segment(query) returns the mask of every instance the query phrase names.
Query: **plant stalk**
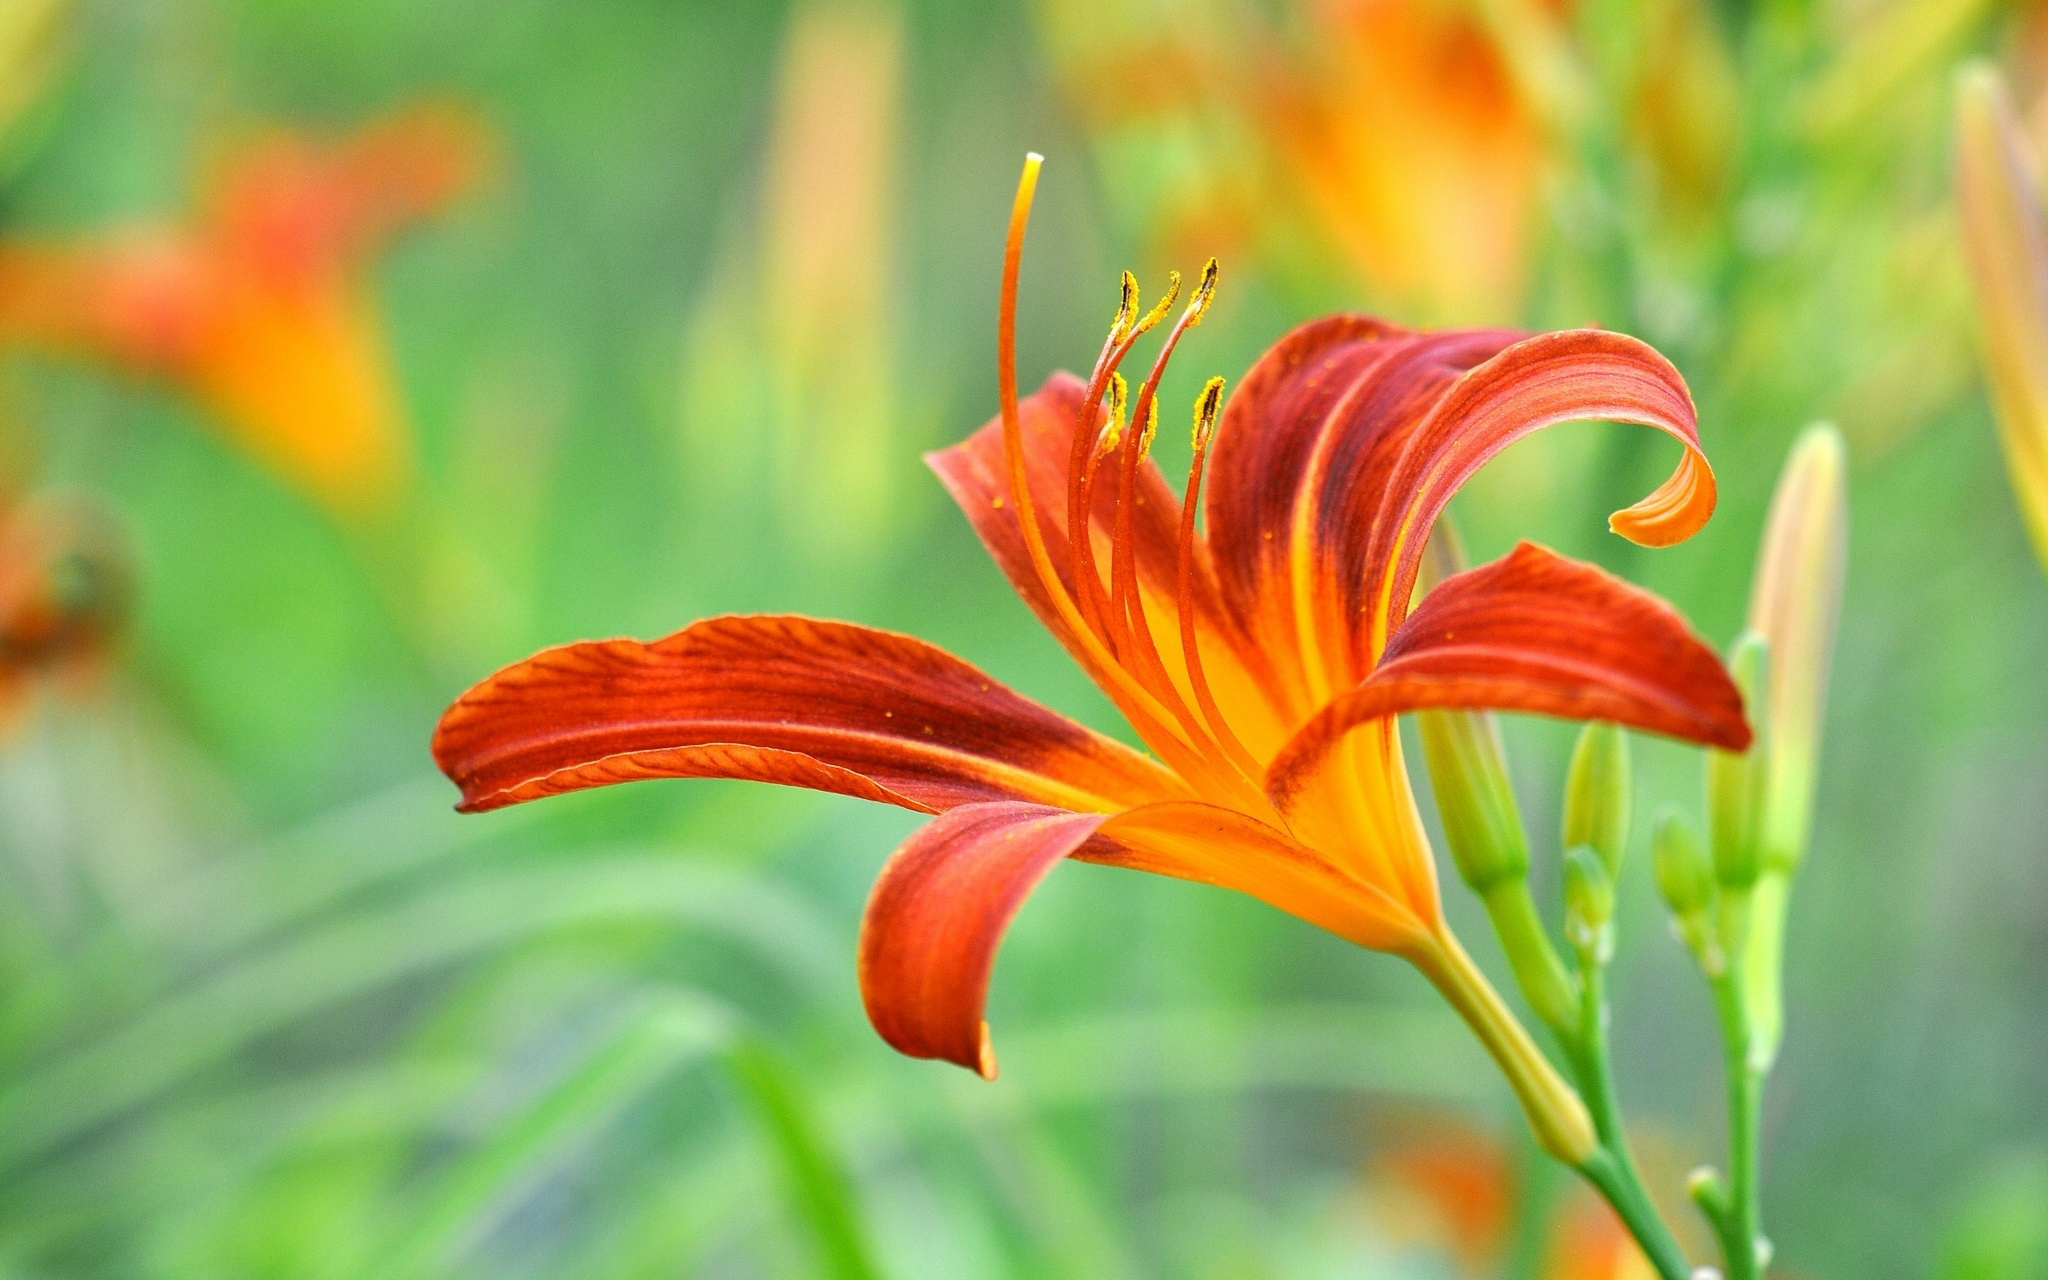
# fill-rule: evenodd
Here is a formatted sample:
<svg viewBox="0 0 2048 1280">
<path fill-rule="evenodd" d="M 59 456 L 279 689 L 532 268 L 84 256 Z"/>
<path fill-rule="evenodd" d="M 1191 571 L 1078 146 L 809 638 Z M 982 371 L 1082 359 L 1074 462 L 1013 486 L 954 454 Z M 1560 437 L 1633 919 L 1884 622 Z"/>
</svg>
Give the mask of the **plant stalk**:
<svg viewBox="0 0 2048 1280">
<path fill-rule="evenodd" d="M 1741 959 L 1731 955 L 1729 968 L 1713 984 L 1725 1050 L 1729 1166 L 1727 1200 L 1718 1212 L 1709 1212 L 1722 1247 L 1727 1280 L 1761 1280 L 1765 1245 L 1761 1225 L 1759 1153 L 1762 1091 L 1768 1068 L 1752 1060 L 1752 1035 L 1743 996 Z"/>
<path fill-rule="evenodd" d="M 1577 1040 L 1568 1048 L 1600 1144 L 1592 1156 L 1577 1167 L 1610 1204 L 1645 1253 L 1662 1280 L 1690 1280 L 1691 1266 L 1648 1194 L 1629 1147 L 1621 1119 L 1609 1053 L 1603 967 L 1589 958 L 1581 967 L 1581 1018 Z"/>
</svg>

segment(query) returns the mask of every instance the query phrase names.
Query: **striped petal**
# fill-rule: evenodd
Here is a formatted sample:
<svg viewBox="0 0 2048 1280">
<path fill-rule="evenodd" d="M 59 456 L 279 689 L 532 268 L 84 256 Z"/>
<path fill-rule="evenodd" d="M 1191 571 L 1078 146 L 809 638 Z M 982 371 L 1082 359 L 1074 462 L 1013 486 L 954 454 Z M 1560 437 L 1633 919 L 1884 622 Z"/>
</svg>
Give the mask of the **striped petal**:
<svg viewBox="0 0 2048 1280">
<path fill-rule="evenodd" d="M 1612 530 L 1644 546 L 1668 546 L 1692 536 L 1711 516 L 1717 494 L 1712 473 L 1699 446 L 1695 408 L 1681 375 L 1660 354 L 1634 338 L 1598 330 L 1572 330 L 1539 335 L 1514 344 L 1459 379 L 1408 437 L 1382 488 L 1380 512 L 1372 524 L 1369 643 L 1375 651 L 1404 618 L 1430 531 L 1452 497 L 1478 469 L 1511 444 L 1546 427 L 1570 421 L 1603 420 L 1649 425 L 1678 439 L 1686 451 L 1672 475 L 1652 494 L 1609 518 Z"/>
<path fill-rule="evenodd" d="M 566 791 L 657 777 L 732 777 L 831 791 L 933 813 L 968 803 L 1022 799 L 1080 810 L 1112 810 L 1185 794 L 1171 775 L 1144 757 L 1003 687 L 973 667 L 914 638 L 852 625 L 785 616 L 737 616 L 705 620 L 659 642 L 616 640 L 560 646 L 505 669 L 465 693 L 444 715 L 433 741 L 437 764 L 462 790 L 465 811 L 485 810 Z"/>
<path fill-rule="evenodd" d="M 1284 834 L 1228 809 L 1202 803 L 1172 802 L 1143 806 L 1117 815 L 1083 814 L 1027 802 L 965 804 L 940 816 L 906 841 L 883 870 L 870 896 L 859 943 L 859 979 L 870 1021 L 885 1041 L 908 1056 L 945 1059 L 993 1079 L 997 1067 L 985 1016 L 986 997 L 997 951 L 1010 922 L 1032 890 L 1061 859 L 1069 857 L 1236 889 L 1367 947 L 1392 951 L 1416 944 L 1427 923 L 1361 881 L 1346 876 Z"/>
<path fill-rule="evenodd" d="M 996 952 L 1015 912 L 1053 866 L 1085 844 L 1105 822 L 1104 815 L 1075 813 L 1036 804 L 1006 802 L 963 805 L 917 831 L 892 857 L 872 890 L 861 928 L 858 969 L 860 987 L 872 1026 L 889 1045 L 908 1056 L 949 1060 L 993 1080 L 997 1068 L 983 1011 Z"/>
<path fill-rule="evenodd" d="M 1280 340 L 1244 378 L 1218 427 L 1207 507 L 1209 543 L 1221 591 L 1231 610 L 1269 652 L 1299 655 L 1290 692 L 1296 721 L 1365 674 L 1351 641 L 1368 582 L 1369 540 L 1387 478 L 1404 441 L 1462 374 L 1521 336 L 1504 330 L 1415 334 L 1366 316 L 1340 315 L 1304 325 Z"/>
<path fill-rule="evenodd" d="M 1381 665 L 1358 687 L 1331 702 L 1294 736 L 1268 770 L 1267 787 L 1281 803 L 1292 803 L 1330 752 L 1351 730 L 1405 712 L 1428 708 L 1495 709 L 1534 712 L 1568 719 L 1609 721 L 1729 750 L 1744 750 L 1751 739 L 1740 695 L 1713 651 L 1662 600 L 1593 567 L 1525 542 L 1499 561 L 1448 579 L 1433 591 L 1388 643 Z"/>
</svg>

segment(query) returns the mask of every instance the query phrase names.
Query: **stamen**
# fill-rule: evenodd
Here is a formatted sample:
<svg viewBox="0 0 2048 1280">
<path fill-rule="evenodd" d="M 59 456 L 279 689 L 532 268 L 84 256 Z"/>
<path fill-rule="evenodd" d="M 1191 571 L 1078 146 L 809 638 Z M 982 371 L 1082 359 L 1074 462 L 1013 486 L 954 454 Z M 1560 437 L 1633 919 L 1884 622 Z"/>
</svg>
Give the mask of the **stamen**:
<svg viewBox="0 0 2048 1280">
<path fill-rule="evenodd" d="M 1110 423 L 1104 434 L 1103 444 L 1099 452 L 1106 452 L 1113 447 L 1123 427 L 1128 406 L 1128 382 L 1121 373 L 1111 372 L 1109 385 Z"/>
<path fill-rule="evenodd" d="M 1120 284 L 1121 293 L 1120 303 L 1111 327 L 1108 346 L 1113 346 L 1129 333 L 1138 316 L 1138 309 L 1140 305 L 1138 283 L 1133 273 L 1127 270 L 1121 273 Z"/>
<path fill-rule="evenodd" d="M 1170 272 L 1168 289 L 1162 302 L 1132 325 L 1125 326 L 1126 316 L 1135 316 L 1139 302 L 1138 282 L 1128 270 L 1121 275 L 1122 299 L 1109 336 L 1092 372 L 1070 449 L 1067 504 L 1070 562 L 1083 617 L 1107 647 L 1116 650 L 1115 626 L 1107 616 L 1109 605 L 1096 563 L 1093 544 L 1092 470 L 1097 456 L 1090 450 L 1095 442 L 1093 426 L 1105 387 L 1125 396 L 1128 389 L 1116 371 L 1136 340 L 1158 324 L 1179 292 L 1179 274 Z"/>
<path fill-rule="evenodd" d="M 1176 733 L 1172 722 L 1176 718 L 1156 697 L 1117 662 L 1082 616 L 1053 566 L 1030 493 L 1017 391 L 1015 338 L 1018 285 L 1022 249 L 1042 157 L 1033 152 L 1027 156 L 1015 199 L 1006 241 L 998 320 L 998 380 L 999 404 L 1011 492 L 1028 555 L 1053 606 L 1105 688 L 1144 738 L 1155 745 L 1177 771 L 1187 766 L 1200 767 L 1201 749 Z"/>
<path fill-rule="evenodd" d="M 1123 659 L 1143 666 L 1144 675 L 1163 684 L 1162 702 L 1195 737 L 1206 739 L 1193 712 L 1189 711 L 1161 661 L 1136 578 L 1133 526 L 1134 491 L 1138 466 L 1157 431 L 1157 386 L 1180 338 L 1202 318 L 1214 293 L 1217 271 L 1214 258 L 1205 266 L 1198 292 L 1168 335 L 1140 391 L 1132 415 L 1134 422 L 1141 419 L 1147 424 L 1136 441 L 1127 441 L 1120 451 L 1119 486 L 1111 548 L 1109 620 L 1109 642 Z M 1153 314 L 1163 314 L 1163 309 L 1155 306 Z"/>
<path fill-rule="evenodd" d="M 1214 295 L 1218 273 L 1217 261 L 1212 257 L 1205 265 L 1196 294 L 1164 341 L 1153 365 L 1139 391 L 1132 421 L 1142 418 L 1148 424 L 1141 444 L 1141 454 L 1150 447 L 1151 438 L 1156 432 L 1157 413 L 1156 396 L 1158 385 L 1179 341 L 1189 329 L 1200 323 Z M 1112 541 L 1112 616 L 1117 612 L 1114 606 L 1119 576 L 1118 557 L 1127 553 L 1126 541 L 1119 533 Z M 1164 315 L 1164 304 L 1177 293 L 1179 278 L 1175 273 L 1167 299 L 1154 308 L 1152 315 Z M 1120 490 L 1119 505 L 1128 500 L 1128 491 Z"/>
<path fill-rule="evenodd" d="M 1221 377 L 1211 377 L 1195 403 L 1192 437 L 1193 452 L 1183 504 L 1177 551 L 1177 613 L 1184 660 L 1196 702 L 1208 730 L 1246 778 L 1256 781 L 1263 775 L 1259 765 L 1230 728 L 1214 698 L 1201 658 L 1194 606 L 1195 527 L 1207 452 L 1219 417 L 1225 383 Z"/>
</svg>

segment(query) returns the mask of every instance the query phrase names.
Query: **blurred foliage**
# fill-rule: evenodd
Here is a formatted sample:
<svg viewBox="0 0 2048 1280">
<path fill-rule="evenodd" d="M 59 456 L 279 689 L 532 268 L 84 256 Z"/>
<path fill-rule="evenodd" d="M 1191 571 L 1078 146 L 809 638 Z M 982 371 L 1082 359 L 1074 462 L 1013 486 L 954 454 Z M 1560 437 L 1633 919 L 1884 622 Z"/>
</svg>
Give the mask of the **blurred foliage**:
<svg viewBox="0 0 2048 1280">
<path fill-rule="evenodd" d="M 572 636 L 661 633 L 714 611 L 801 610 L 912 630 L 1099 724 L 1104 710 L 1019 607 L 917 461 L 990 415 L 998 237 L 1019 154 L 1051 156 L 1022 302 L 1025 378 L 1090 357 L 1128 262 L 1148 279 L 1223 253 L 1224 290 L 1162 394 L 1182 402 L 1317 309 L 1370 306 L 1414 322 L 1602 323 L 1652 340 L 1688 374 L 1724 495 L 1718 519 L 1686 547 L 1641 554 L 1601 529 L 1669 466 L 1649 432 L 1575 426 L 1515 448 L 1467 491 L 1458 518 L 1480 560 L 1529 535 L 1601 562 L 1673 598 L 1717 644 L 1738 630 L 1771 480 L 1797 431 L 1826 416 L 1849 440 L 1851 551 L 1813 843 L 1786 940 L 1787 1047 L 1766 1122 L 1766 1194 L 1787 1275 L 2041 1276 L 2039 1148 L 2048 1143 L 2048 856 L 2048 600 L 2003 476 L 1977 369 L 1950 188 L 1950 72 L 1965 55 L 2001 59 L 2032 119 L 2047 120 L 2048 18 L 1991 0 L 1344 0 L 572 5 L 529 0 L 0 0 L 0 238 L 57 238 L 183 219 L 199 175 L 265 127 L 330 139 L 419 100 L 461 102 L 494 136 L 495 175 L 368 265 L 417 473 L 387 513 L 336 518 L 221 434 L 199 404 L 89 364 L 10 355 L 0 385 L 9 506 L 89 493 L 133 563 L 132 620 L 87 685 L 37 679 L 0 757 L 0 1276 L 1443 1276 L 1465 1245 L 1404 1235 L 1380 1198 L 1404 1114 L 1448 1106 L 1512 1134 L 1511 1111 L 1478 1049 L 1410 976 L 1228 896 L 1088 867 L 1063 868 L 1017 926 L 993 993 L 1005 1034 L 1001 1084 L 894 1057 L 861 1024 L 850 959 L 862 892 L 908 816 L 719 784 L 647 786 L 462 820 L 424 745 L 445 700 L 496 665 Z M 1640 872 L 1622 879 L 1615 991 L 1622 1089 L 1680 1170 L 1714 1148 L 1712 1020 Z M 1506 723 L 1531 825 L 1554 829 L 1569 731 Z M 1644 743 L 1635 823 L 1698 786 L 1695 754 Z M 1515 217 L 1455 219 L 1447 201 Z"/>
</svg>

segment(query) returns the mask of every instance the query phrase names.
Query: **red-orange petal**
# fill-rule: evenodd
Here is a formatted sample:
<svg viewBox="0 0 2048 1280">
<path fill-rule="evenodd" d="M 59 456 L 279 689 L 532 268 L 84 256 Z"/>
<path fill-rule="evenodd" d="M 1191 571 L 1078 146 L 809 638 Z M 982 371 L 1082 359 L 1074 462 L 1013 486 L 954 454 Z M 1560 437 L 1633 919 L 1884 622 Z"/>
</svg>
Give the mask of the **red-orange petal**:
<svg viewBox="0 0 2048 1280">
<path fill-rule="evenodd" d="M 955 807 L 912 836 L 889 861 L 872 892 L 860 933 L 859 980 L 871 1022 L 887 1043 L 909 1056 L 946 1059 L 993 1078 L 996 1064 L 983 1011 L 994 960 L 1007 927 L 1024 900 L 1056 863 L 1070 857 L 1238 890 L 1365 947 L 1398 951 L 1420 939 L 1428 923 L 1381 891 L 1355 879 L 1279 831 L 1232 810 L 1197 802 L 1161 802 L 1106 816 L 1026 803 L 998 802 Z"/>
<path fill-rule="evenodd" d="M 1380 666 L 1358 687 L 1334 700 L 1297 733 L 1268 769 L 1267 789 L 1282 799 L 1296 794 L 1332 746 L 1354 728 L 1393 715 L 1425 708 L 1502 709 L 1616 723 L 1724 749 L 1745 750 L 1751 738 L 1740 695 L 1715 653 L 1661 600 L 1598 569 L 1525 542 L 1499 561 L 1451 578 L 1435 588 L 1389 642 Z"/>
<path fill-rule="evenodd" d="M 1716 501 L 1713 475 L 1700 449 L 1695 409 L 1683 379 L 1669 361 L 1637 339 L 1600 330 L 1573 330 L 1538 335 L 1513 345 L 1459 379 L 1407 441 L 1397 465 L 1386 478 L 1369 559 L 1374 574 L 1370 597 L 1389 631 L 1401 623 L 1431 527 L 1459 488 L 1486 462 L 1513 443 L 1545 427 L 1578 420 L 1606 420 L 1651 426 L 1680 440 L 1687 452 L 1670 478 L 1652 494 L 1609 519 L 1612 530 L 1643 545 L 1666 546 L 1692 536 L 1710 517 Z"/>
<path fill-rule="evenodd" d="M 1234 395 L 1218 429 L 1208 502 L 1208 541 L 1221 591 L 1233 614 L 1271 652 L 1294 655 L 1314 674 L 1294 688 L 1298 716 L 1304 716 L 1334 689 L 1348 687 L 1366 673 L 1353 639 L 1372 575 L 1367 557 L 1385 486 L 1408 438 L 1461 376 L 1523 336 L 1499 329 L 1416 334 L 1367 316 L 1339 315 L 1308 323 L 1285 336 L 1251 369 Z"/>
<path fill-rule="evenodd" d="M 912 637 L 847 624 L 786 616 L 736 616 L 705 620 L 661 641 L 610 640 L 552 648 L 500 672 L 466 692 L 444 715 L 434 738 L 435 761 L 462 790 L 462 809 L 475 812 L 572 790 L 655 777 L 734 777 L 839 792 L 933 813 L 968 803 L 1022 799 L 1077 809 L 1109 810 L 1185 794 L 1171 775 L 1143 756 L 1011 691 L 970 665 Z"/>
<path fill-rule="evenodd" d="M 858 970 L 863 999 L 872 1025 L 887 1043 L 908 1056 L 949 1060 L 993 1080 L 997 1069 L 983 1012 L 997 948 L 1015 912 L 1051 867 L 1086 844 L 1107 818 L 1028 803 L 999 802 L 964 805 L 942 815 L 909 838 L 890 859 L 872 890 L 860 932 Z"/>
</svg>

